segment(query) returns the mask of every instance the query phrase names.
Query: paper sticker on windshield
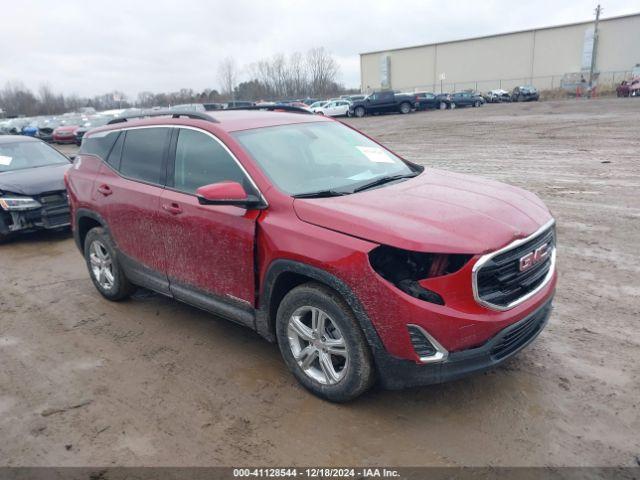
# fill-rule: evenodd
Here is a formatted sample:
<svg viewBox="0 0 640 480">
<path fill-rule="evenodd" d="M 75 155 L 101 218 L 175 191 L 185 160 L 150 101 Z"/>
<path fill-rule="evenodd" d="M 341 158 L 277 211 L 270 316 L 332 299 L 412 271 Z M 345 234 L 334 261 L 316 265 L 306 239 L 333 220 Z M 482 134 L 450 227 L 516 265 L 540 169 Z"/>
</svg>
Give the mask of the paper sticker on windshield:
<svg viewBox="0 0 640 480">
<path fill-rule="evenodd" d="M 0 155 L 0 165 L 8 166 L 10 165 L 12 161 L 12 157 L 4 156 Z"/>
<path fill-rule="evenodd" d="M 370 161 L 378 163 L 395 163 L 393 159 L 388 156 L 386 152 L 382 149 L 378 147 L 360 146 L 356 146 Z"/>
</svg>

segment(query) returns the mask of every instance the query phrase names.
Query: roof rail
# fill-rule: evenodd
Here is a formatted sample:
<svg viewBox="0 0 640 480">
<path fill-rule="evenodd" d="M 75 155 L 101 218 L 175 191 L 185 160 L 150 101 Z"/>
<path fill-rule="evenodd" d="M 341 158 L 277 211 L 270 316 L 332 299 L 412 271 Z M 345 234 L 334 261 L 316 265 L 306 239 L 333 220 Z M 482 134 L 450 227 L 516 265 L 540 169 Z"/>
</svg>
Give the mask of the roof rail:
<svg viewBox="0 0 640 480">
<path fill-rule="evenodd" d="M 314 114 L 313 112 L 304 108 L 296 106 L 276 104 L 268 105 L 258 105 L 242 107 L 232 107 L 225 110 L 264 110 L 269 111 L 288 112 L 306 114 Z"/>
<path fill-rule="evenodd" d="M 208 114 L 204 113 L 188 111 L 181 111 L 164 110 L 153 112 L 116 118 L 108 122 L 108 124 L 115 124 L 125 122 L 131 119 L 135 119 L 156 117 L 169 116 L 173 118 L 178 118 L 183 117 L 187 118 L 204 120 L 216 123 L 220 123 L 215 118 Z"/>
</svg>

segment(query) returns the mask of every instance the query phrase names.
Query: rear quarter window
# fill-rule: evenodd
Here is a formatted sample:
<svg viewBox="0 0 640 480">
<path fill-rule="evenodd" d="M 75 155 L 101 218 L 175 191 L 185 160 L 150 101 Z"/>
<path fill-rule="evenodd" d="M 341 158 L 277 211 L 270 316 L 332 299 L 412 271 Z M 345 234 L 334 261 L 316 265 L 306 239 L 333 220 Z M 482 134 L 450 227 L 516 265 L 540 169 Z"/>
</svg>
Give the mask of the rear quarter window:
<svg viewBox="0 0 640 480">
<path fill-rule="evenodd" d="M 106 160 L 113 146 L 118 138 L 120 131 L 108 131 L 106 132 L 99 132 L 83 139 L 79 153 L 81 154 L 94 155 L 104 160 Z"/>
</svg>

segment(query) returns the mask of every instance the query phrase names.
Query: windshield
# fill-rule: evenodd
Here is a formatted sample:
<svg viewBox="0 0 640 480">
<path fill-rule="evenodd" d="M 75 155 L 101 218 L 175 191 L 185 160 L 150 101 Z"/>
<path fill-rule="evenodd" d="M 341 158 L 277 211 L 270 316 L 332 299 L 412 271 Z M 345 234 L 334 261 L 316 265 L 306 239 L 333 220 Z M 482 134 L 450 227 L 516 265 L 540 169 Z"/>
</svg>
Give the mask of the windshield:
<svg viewBox="0 0 640 480">
<path fill-rule="evenodd" d="M 38 141 L 34 142 L 26 142 L 4 143 L 0 143 L 0 173 L 10 171 L 60 164 L 68 164 L 68 159 L 56 151 L 56 150 L 41 142 Z"/>
<path fill-rule="evenodd" d="M 310 123 L 277 126 L 236 132 L 234 136 L 256 161 L 278 188 L 292 196 L 327 190 L 337 190 L 347 193 L 351 193 L 360 186 L 385 177 L 415 174 L 413 170 L 399 158 L 361 134 L 337 122 L 316 122 Z"/>
</svg>

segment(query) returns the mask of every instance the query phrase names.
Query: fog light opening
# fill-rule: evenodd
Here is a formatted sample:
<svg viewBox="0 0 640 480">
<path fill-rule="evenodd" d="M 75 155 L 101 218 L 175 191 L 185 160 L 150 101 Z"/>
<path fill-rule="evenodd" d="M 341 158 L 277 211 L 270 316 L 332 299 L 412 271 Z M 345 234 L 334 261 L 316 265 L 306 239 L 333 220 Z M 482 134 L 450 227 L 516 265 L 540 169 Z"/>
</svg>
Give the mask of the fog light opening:
<svg viewBox="0 0 640 480">
<path fill-rule="evenodd" d="M 427 332 L 420 326 L 410 324 L 407 327 L 412 345 L 416 353 L 419 357 L 422 363 L 435 363 L 445 361 L 448 355 L 448 351 Z"/>
</svg>

